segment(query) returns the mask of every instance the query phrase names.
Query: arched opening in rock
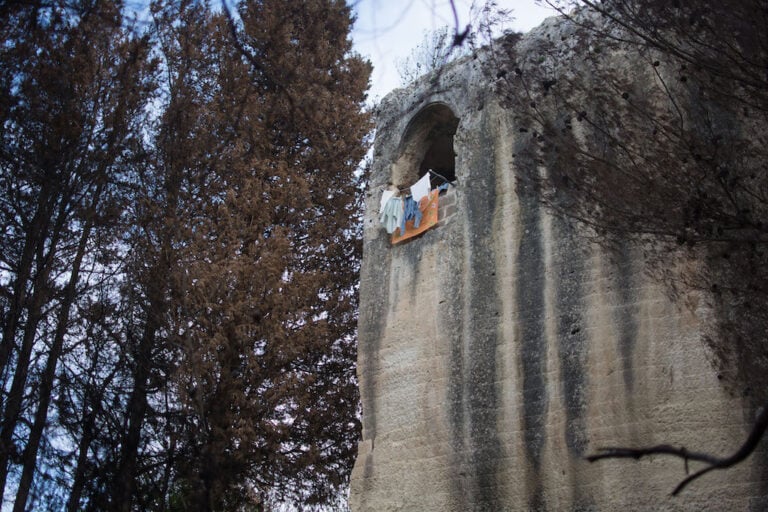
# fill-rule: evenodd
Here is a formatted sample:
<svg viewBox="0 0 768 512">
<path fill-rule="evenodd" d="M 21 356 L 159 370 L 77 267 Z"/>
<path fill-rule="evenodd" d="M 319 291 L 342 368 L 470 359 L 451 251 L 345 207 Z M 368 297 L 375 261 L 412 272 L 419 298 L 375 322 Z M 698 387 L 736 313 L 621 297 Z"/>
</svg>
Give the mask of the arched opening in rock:
<svg viewBox="0 0 768 512">
<path fill-rule="evenodd" d="M 453 143 L 459 120 L 448 106 L 442 103 L 434 103 L 425 107 L 415 115 L 407 127 L 400 145 L 399 157 L 393 166 L 392 181 L 398 188 L 403 188 L 411 185 L 431 170 L 433 173 L 431 177 L 433 184 L 440 185 L 444 181 L 436 175 L 442 176 L 448 182 L 456 181 L 457 177 L 455 164 L 456 156 Z"/>
</svg>

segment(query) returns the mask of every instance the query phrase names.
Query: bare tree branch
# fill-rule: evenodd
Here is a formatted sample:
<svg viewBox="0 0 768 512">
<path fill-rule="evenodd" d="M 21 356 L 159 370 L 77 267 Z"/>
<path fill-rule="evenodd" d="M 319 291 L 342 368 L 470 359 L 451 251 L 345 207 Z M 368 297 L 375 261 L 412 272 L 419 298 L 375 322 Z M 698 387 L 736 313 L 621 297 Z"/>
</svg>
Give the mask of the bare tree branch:
<svg viewBox="0 0 768 512">
<path fill-rule="evenodd" d="M 761 409 L 753 424 L 751 432 L 742 446 L 730 456 L 721 458 L 708 453 L 688 451 L 684 446 L 679 448 L 669 445 L 661 445 L 645 448 L 607 447 L 598 449 L 599 453 L 587 456 L 586 460 L 593 462 L 605 459 L 628 458 L 639 459 L 643 457 L 655 455 L 670 455 L 684 460 L 687 474 L 689 461 L 704 462 L 707 466 L 691 474 L 681 481 L 670 494 L 674 496 L 678 494 L 689 484 L 695 480 L 713 470 L 727 469 L 741 462 L 754 452 L 768 427 L 768 402 Z"/>
<path fill-rule="evenodd" d="M 459 21 L 455 1 L 451 0 L 450 3 L 454 19 L 455 26 L 453 43 L 452 46 L 455 47 L 460 47 L 469 34 L 470 32 L 470 25 L 468 24 L 465 28 L 463 32 L 459 32 Z"/>
</svg>

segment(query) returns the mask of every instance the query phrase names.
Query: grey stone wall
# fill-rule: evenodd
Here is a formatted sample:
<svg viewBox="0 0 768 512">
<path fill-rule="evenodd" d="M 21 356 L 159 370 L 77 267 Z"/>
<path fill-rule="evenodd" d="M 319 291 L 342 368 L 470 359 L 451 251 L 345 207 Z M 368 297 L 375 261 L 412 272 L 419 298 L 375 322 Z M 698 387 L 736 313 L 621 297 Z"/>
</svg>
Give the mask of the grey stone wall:
<svg viewBox="0 0 768 512">
<path fill-rule="evenodd" d="M 630 249 L 610 255 L 586 243 L 576 227 L 544 210 L 535 190 L 519 189 L 517 175 L 545 172 L 547 163 L 533 155 L 512 114 L 499 105 L 480 68 L 483 57 L 465 59 L 436 78 L 390 94 L 381 105 L 365 219 L 359 334 L 359 375 L 363 408 L 363 437 L 352 477 L 351 506 L 353 511 L 458 511 L 763 510 L 765 492 L 759 460 L 706 476 L 677 499 L 667 495 L 684 474 L 682 462 L 662 459 L 587 463 L 583 456 L 601 446 L 671 443 L 725 454 L 742 443 L 751 415 L 746 405 L 723 389 L 700 341 L 704 307 L 677 307 L 654 281 L 645 276 L 643 260 Z M 378 221 L 380 191 L 404 174 L 419 156 L 403 158 L 411 149 L 403 138 L 429 105 L 447 107 L 460 121 L 454 138 L 457 184 L 440 198 L 440 224 L 418 238 L 394 246 Z M 524 46 L 541 35 L 546 26 L 520 42 Z M 684 300 L 696 304 L 695 294 Z"/>
</svg>

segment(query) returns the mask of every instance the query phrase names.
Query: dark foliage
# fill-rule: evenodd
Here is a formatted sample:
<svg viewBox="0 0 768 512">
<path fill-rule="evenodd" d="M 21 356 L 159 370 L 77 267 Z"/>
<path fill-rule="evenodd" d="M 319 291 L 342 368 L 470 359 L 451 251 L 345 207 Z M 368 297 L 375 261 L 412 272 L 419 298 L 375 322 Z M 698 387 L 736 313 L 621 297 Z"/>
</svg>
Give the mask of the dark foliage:
<svg viewBox="0 0 768 512">
<path fill-rule="evenodd" d="M 243 3 L 235 14 L 203 3 L 154 1 L 144 21 L 131 23 L 121 2 L 0 2 L 0 131 L 0 329 L 0 487 L 16 509 L 119 510 L 263 510 L 274 502 L 291 502 L 306 509 L 338 501 L 346 485 L 359 432 L 355 372 L 356 277 L 360 253 L 356 230 L 359 211 L 355 170 L 364 153 L 369 121 L 362 109 L 370 69 L 367 63 L 351 53 L 349 7 L 335 0 Z"/>
</svg>

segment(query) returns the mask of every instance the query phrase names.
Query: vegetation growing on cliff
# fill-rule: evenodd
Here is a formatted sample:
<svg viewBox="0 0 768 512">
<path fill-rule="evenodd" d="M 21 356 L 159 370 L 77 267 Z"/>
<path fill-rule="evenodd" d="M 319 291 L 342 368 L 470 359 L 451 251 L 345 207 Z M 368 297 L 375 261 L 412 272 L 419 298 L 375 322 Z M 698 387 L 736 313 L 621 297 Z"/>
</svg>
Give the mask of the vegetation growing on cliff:
<svg viewBox="0 0 768 512">
<path fill-rule="evenodd" d="M 458 34 L 454 34 L 454 29 L 444 26 L 430 32 L 425 32 L 422 42 L 413 49 L 410 55 L 396 64 L 402 86 L 406 86 L 423 76 L 433 71 L 439 70 L 449 62 L 462 54 L 462 50 L 468 48 L 469 44 L 463 47 L 464 41 L 457 41 Z"/>
</svg>

